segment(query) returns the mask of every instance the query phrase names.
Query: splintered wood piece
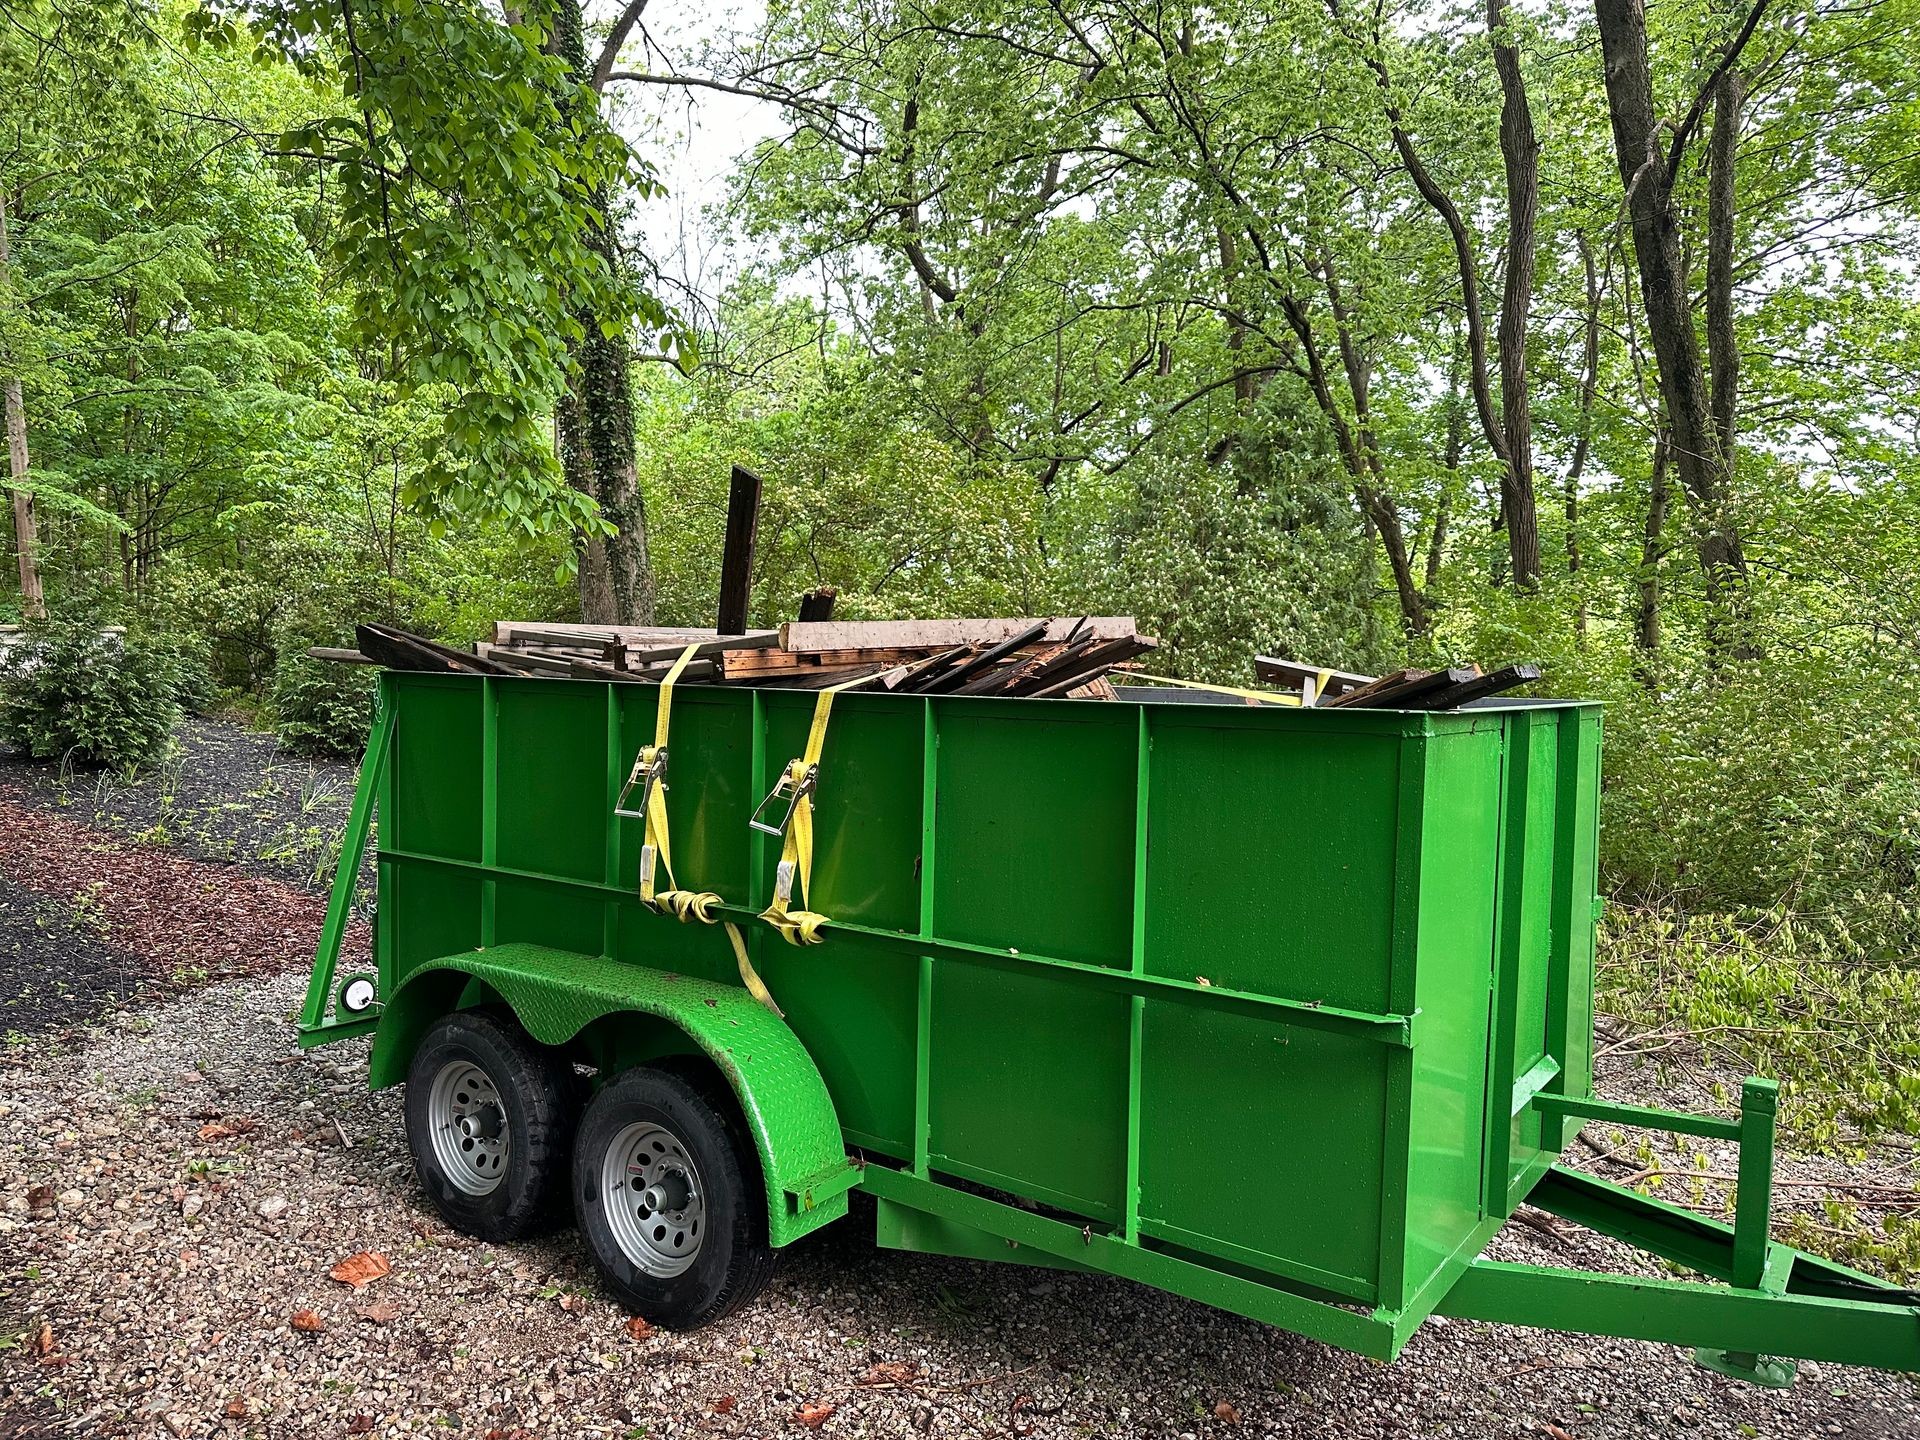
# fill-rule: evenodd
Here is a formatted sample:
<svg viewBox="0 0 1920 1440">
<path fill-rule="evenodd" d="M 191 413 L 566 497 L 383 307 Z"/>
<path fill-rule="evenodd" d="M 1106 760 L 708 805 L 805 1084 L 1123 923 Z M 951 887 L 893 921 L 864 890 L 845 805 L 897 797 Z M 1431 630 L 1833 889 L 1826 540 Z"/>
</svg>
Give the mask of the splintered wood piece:
<svg viewBox="0 0 1920 1440">
<path fill-rule="evenodd" d="M 893 688 L 899 691 L 917 694 L 923 686 L 971 653 L 973 647 L 962 645 L 942 651 L 910 665 L 900 683 Z"/>
<path fill-rule="evenodd" d="M 925 693 L 952 693 L 971 679 L 1001 662 L 1006 656 L 1039 639 L 1045 632 L 1049 622 L 1041 621 L 1011 635 L 954 668 L 934 682 L 925 687 Z"/>
<path fill-rule="evenodd" d="M 1032 638 L 1064 643 L 1078 625 L 1080 633 L 1102 641 L 1137 635 L 1136 621 L 1131 617 L 1033 617 L 859 622 L 790 622 L 782 626 L 782 649 L 793 652 L 870 648 L 948 648 L 960 645 L 996 646 L 1011 637 L 1041 627 Z"/>
<path fill-rule="evenodd" d="M 721 635 L 744 634 L 750 601 L 756 536 L 763 485 L 761 479 L 755 472 L 736 464 L 732 469 L 721 572 L 717 628 Z"/>
<path fill-rule="evenodd" d="M 823 622 L 830 619 L 838 593 L 836 587 L 824 585 L 807 592 L 801 597 L 796 618 L 800 623 Z"/>
</svg>

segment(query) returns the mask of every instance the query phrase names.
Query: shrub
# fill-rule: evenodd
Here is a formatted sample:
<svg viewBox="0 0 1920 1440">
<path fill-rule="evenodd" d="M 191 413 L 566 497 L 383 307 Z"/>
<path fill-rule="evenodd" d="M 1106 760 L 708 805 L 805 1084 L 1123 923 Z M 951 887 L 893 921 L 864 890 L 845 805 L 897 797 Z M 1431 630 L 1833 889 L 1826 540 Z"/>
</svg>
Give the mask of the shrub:
<svg viewBox="0 0 1920 1440">
<path fill-rule="evenodd" d="M 176 649 L 135 632 L 122 636 L 105 631 L 98 616 L 81 612 L 33 625 L 0 662 L 0 738 L 38 758 L 57 758 L 133 771 L 153 762 L 166 751 L 180 713 L 181 663 Z"/>
<path fill-rule="evenodd" d="M 274 670 L 272 693 L 275 736 L 285 748 L 306 755 L 348 758 L 357 757 L 364 748 L 372 720 L 375 671 L 369 668 L 314 661 L 295 649 L 284 650 Z"/>
</svg>

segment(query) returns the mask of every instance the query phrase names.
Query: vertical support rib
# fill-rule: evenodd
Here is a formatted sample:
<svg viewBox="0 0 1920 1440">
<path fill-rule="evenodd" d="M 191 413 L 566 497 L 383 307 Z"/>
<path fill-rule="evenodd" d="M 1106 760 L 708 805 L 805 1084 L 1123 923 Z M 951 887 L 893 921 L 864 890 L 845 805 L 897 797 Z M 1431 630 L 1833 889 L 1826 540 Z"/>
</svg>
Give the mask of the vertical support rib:
<svg viewBox="0 0 1920 1440">
<path fill-rule="evenodd" d="M 624 774 L 619 702 L 614 682 L 606 682 L 605 726 L 607 783 L 603 812 L 605 829 L 604 882 L 610 887 L 619 886 L 620 820 L 613 812 Z M 610 958 L 617 953 L 620 904 L 610 898 L 603 902 L 602 953 Z"/>
<path fill-rule="evenodd" d="M 481 864 L 490 871 L 498 865 L 498 699 L 495 678 L 486 676 L 481 678 L 482 729 Z M 490 875 L 481 882 L 480 944 L 484 948 L 496 944 L 496 880 Z"/>
<path fill-rule="evenodd" d="M 937 823 L 937 769 L 939 740 L 933 700 L 922 700 L 923 717 L 921 842 L 919 876 L 919 935 L 925 939 L 933 938 Z M 930 1143 L 931 1019 L 935 962 L 930 954 L 920 955 L 917 980 L 913 1158 L 914 1173 L 924 1179 L 930 1173 Z"/>
<path fill-rule="evenodd" d="M 1749 1076 L 1742 1086 L 1739 1149 L 1735 1201 L 1732 1285 L 1743 1288 L 1760 1288 L 1765 1274 L 1769 1242 L 1772 1177 L 1778 1095 L 1777 1081 Z"/>
<path fill-rule="evenodd" d="M 1137 751 L 1133 856 L 1130 972 L 1136 976 L 1145 974 L 1151 761 L 1152 735 L 1146 705 L 1137 706 Z M 1140 1159 L 1143 1102 L 1142 1085 L 1142 1062 L 1145 998 L 1137 992 L 1131 998 L 1129 1012 L 1127 1119 L 1123 1208 L 1124 1237 L 1130 1244 L 1139 1241 Z"/>
</svg>

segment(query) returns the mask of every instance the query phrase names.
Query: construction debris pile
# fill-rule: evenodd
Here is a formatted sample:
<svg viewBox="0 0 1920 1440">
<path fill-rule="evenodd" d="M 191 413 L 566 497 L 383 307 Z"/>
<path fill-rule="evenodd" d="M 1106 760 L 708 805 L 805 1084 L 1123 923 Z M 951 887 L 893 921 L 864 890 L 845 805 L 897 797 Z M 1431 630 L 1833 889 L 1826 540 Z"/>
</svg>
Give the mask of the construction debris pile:
<svg viewBox="0 0 1920 1440">
<path fill-rule="evenodd" d="M 1403 669 L 1376 678 L 1272 657 L 1258 657 L 1255 672 L 1268 689 L 1200 686 L 1141 673 L 1136 663 L 1157 645 L 1130 617 L 1031 617 L 900 621 L 798 620 L 773 629 L 724 634 L 708 629 L 496 622 L 492 640 L 461 651 L 383 624 L 358 627 L 358 650 L 315 649 L 315 658 L 377 664 L 403 670 L 659 683 L 677 668 L 680 683 L 1028 698 L 1120 699 L 1440 711 L 1493 697 L 1539 679 L 1539 666 L 1513 663 L 1487 672 L 1472 664 L 1435 670 Z"/>
<path fill-rule="evenodd" d="M 498 622 L 492 638 L 467 655 L 382 625 L 359 628 L 360 656 L 390 667 L 658 683 L 678 664 L 681 682 L 800 689 L 880 690 L 894 693 L 1112 699 L 1107 674 L 1154 649 L 1154 638 L 1139 634 L 1131 617 L 1041 618 L 855 622 L 803 620 L 734 635 L 696 629 Z"/>
</svg>

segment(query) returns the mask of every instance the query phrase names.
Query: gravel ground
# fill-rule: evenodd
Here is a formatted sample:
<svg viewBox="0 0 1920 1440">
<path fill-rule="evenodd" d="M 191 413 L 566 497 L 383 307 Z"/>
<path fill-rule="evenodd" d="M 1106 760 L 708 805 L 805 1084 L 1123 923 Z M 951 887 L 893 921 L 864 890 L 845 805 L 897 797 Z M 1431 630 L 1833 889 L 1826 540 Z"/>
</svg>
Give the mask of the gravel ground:
<svg viewBox="0 0 1920 1440">
<path fill-rule="evenodd" d="M 833 1406 L 821 1435 L 1484 1437 L 1614 1440 L 1673 1434 L 1885 1440 L 1920 1435 L 1920 1391 L 1908 1377 L 1809 1365 L 1792 1391 L 1765 1391 L 1707 1375 L 1670 1347 L 1560 1336 L 1467 1322 L 1430 1323 L 1392 1368 L 1119 1281 L 884 1253 L 847 1221 L 795 1248 L 770 1292 L 748 1311 L 704 1332 L 632 1338 L 620 1311 L 600 1297 L 573 1236 L 493 1249 L 447 1231 L 415 1191 L 394 1093 L 367 1095 L 361 1042 L 300 1055 L 289 1020 L 301 987 L 293 975 L 223 983 L 142 1013 L 121 1015 L 85 1049 L 34 1057 L 12 1074 L 0 1126 L 0 1337 L 17 1337 L 0 1359 L 0 1435 L 405 1435 L 453 1428 L 495 1440 L 531 1437 L 804 1436 L 802 1406 Z M 1514 1226 L 1496 1245 L 1499 1255 L 1602 1268 L 1632 1266 L 1621 1246 Z M 388 1256 L 392 1273 L 357 1291 L 327 1278 L 337 1261 L 365 1249 Z M 300 1333 L 289 1322 L 304 1308 L 325 1328 Z"/>
<path fill-rule="evenodd" d="M 357 764 L 306 759 L 280 750 L 272 736 L 220 720 L 188 718 L 177 728 L 175 749 L 167 759 L 130 783 L 112 772 L 31 760 L 15 751 L 0 749 L 0 791 L 38 809 L 55 811 L 100 828 L 200 859 L 237 864 L 312 888 L 323 888 L 331 880 L 333 844 L 351 802 Z"/>
</svg>

